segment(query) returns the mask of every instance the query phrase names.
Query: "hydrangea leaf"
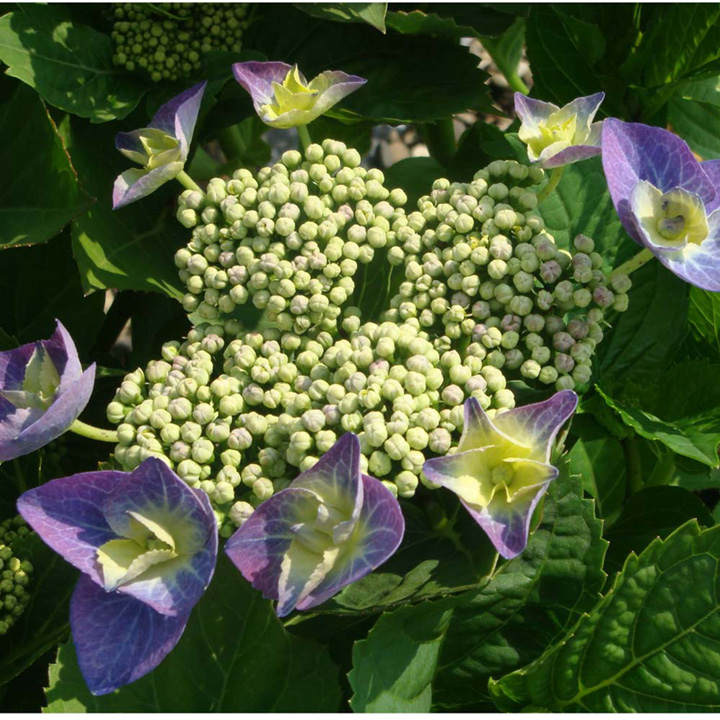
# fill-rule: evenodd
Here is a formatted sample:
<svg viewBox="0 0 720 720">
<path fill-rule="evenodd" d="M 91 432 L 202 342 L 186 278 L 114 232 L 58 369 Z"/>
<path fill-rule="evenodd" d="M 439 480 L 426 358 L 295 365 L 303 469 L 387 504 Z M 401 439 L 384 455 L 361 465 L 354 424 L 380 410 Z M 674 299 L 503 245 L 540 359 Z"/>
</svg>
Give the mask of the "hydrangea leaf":
<svg viewBox="0 0 720 720">
<path fill-rule="evenodd" d="M 29 87 L 19 85 L 11 97 L 4 103 L 0 118 L 0 132 L 3 137 L 13 138 L 13 142 L 4 143 L 0 151 L 1 166 L 17 168 L 15 172 L 5 173 L 0 182 L 0 248 L 42 243 L 51 239 L 69 222 L 87 208 L 89 200 L 81 190 L 76 171 L 53 122 L 41 100 Z M 28 152 L 28 147 L 32 147 L 35 152 Z M 0 24 L 4 21 L 7 16 L 0 18 Z"/>
<path fill-rule="evenodd" d="M 276 617 L 270 602 L 263 600 L 227 559 L 221 556 L 212 584 L 193 611 L 184 633 L 176 647 L 152 673 L 111 694 L 95 697 L 87 689 L 80 675 L 73 646 L 69 643 L 61 646 L 57 662 L 50 666 L 47 711 L 108 712 L 335 712 L 340 710 L 341 697 L 338 670 L 323 647 L 312 641 L 289 634 Z"/>
<path fill-rule="evenodd" d="M 664 540 L 656 539 L 638 556 L 630 555 L 612 588 L 588 614 L 581 617 L 568 634 L 527 667 L 490 682 L 490 689 L 499 706 L 506 710 L 518 710 L 530 705 L 556 711 L 615 712 L 699 712 L 713 710 L 720 706 L 719 660 L 712 648 L 720 642 L 720 608 L 716 600 L 720 554 L 720 527 L 703 531 L 693 519 Z"/>
<path fill-rule="evenodd" d="M 0 20 L 0 60 L 8 65 L 8 73 L 34 88 L 45 101 L 63 110 L 96 122 L 104 122 L 125 117 L 135 108 L 146 90 L 146 86 L 136 78 L 115 68 L 112 61 L 112 41 L 110 36 L 85 25 L 72 23 L 65 9 L 58 6 L 28 5 L 6 14 Z"/>
<path fill-rule="evenodd" d="M 365 640 L 353 644 L 353 668 L 347 676 L 354 693 L 350 700 L 352 711 L 365 713 L 380 712 L 428 713 L 432 708 L 432 683 L 442 644 L 452 617 L 450 602 L 405 607 L 391 612 L 385 612 L 375 624 Z"/>
</svg>

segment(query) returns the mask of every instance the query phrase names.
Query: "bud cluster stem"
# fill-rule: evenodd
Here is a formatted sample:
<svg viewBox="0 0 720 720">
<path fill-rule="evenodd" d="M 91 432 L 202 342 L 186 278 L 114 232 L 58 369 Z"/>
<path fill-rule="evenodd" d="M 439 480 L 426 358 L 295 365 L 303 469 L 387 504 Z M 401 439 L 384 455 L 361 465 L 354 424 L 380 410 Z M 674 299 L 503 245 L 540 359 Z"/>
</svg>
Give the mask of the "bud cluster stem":
<svg viewBox="0 0 720 720">
<path fill-rule="evenodd" d="M 98 428 L 76 419 L 69 428 L 69 430 L 81 436 L 91 439 L 103 442 L 118 443 L 118 436 L 116 431 Z"/>
</svg>

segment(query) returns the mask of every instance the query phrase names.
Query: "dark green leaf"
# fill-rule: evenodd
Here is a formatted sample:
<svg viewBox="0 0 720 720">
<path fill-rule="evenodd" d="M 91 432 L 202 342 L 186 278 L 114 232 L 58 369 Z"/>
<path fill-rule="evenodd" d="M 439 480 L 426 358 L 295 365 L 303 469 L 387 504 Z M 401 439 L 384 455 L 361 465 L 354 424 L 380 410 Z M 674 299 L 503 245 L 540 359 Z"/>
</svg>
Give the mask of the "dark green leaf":
<svg viewBox="0 0 720 720">
<path fill-rule="evenodd" d="M 504 133 L 495 126 L 488 123 L 476 122 L 465 131 L 459 140 L 457 150 L 450 166 L 450 173 L 452 178 L 462 181 L 470 181 L 476 172 L 494 159 L 516 159 L 523 163 L 527 161 L 525 146 L 514 133 Z"/>
<path fill-rule="evenodd" d="M 556 711 L 618 712 L 691 712 L 714 711 L 720 704 L 720 661 L 715 650 L 720 641 L 720 605 L 717 600 L 718 569 L 720 565 L 720 527 L 702 531 L 695 521 L 690 521 L 664 541 L 654 540 L 639 557 L 631 554 L 612 588 L 590 613 L 582 617 L 568 634 L 533 663 L 490 684 L 495 699 L 502 710 L 519 710 L 529 706 Z"/>
<path fill-rule="evenodd" d="M 608 567 L 619 570 L 630 552 L 640 553 L 656 537 L 665 538 L 681 525 L 691 519 L 695 519 L 704 526 L 712 526 L 714 522 L 708 509 L 697 496 L 685 489 L 677 487 L 658 486 L 646 488 L 631 496 L 623 508 L 620 516 L 605 536 L 610 543 L 607 560 Z"/>
<path fill-rule="evenodd" d="M 253 29 L 254 48 L 270 57 L 297 63 L 308 79 L 327 69 L 339 69 L 368 79 L 367 84 L 344 99 L 342 103 L 329 111 L 328 115 L 341 120 L 383 122 L 394 124 L 409 122 L 429 122 L 469 109 L 479 109 L 489 105 L 488 89 L 484 84 L 487 75 L 477 67 L 477 58 L 457 43 L 418 35 L 400 35 L 384 36 L 366 24 L 343 25 L 341 33 L 335 23 L 315 19 L 287 5 L 267 6 Z"/>
<path fill-rule="evenodd" d="M 348 677 L 354 693 L 349 702 L 354 712 L 406 712 L 421 713 L 430 711 L 432 698 L 432 683 L 442 643 L 452 616 L 452 610 L 449 602 L 406 607 L 382 615 L 366 639 L 355 643 L 353 649 L 353 668 Z"/>
<path fill-rule="evenodd" d="M 144 85 L 134 77 L 116 70 L 112 63 L 112 42 L 109 36 L 87 26 L 73 24 L 60 5 L 22 4 L 14 11 L 0 18 L 0 59 L 9 66 L 7 73 L 31 86 L 51 105 L 94 122 L 102 122 L 125 117 L 135 108 L 145 91 Z"/>
<path fill-rule="evenodd" d="M 524 93 L 528 93 L 528 89 L 517 73 L 519 64 L 522 57 L 525 41 L 525 19 L 520 17 L 498 38 L 488 38 L 483 40 L 483 45 L 490 54 L 498 68 L 503 74 L 512 88 Z"/>
<path fill-rule="evenodd" d="M 696 287 L 691 287 L 690 294 L 688 320 L 703 340 L 720 352 L 720 293 L 709 292 Z"/>
<path fill-rule="evenodd" d="M 78 574 L 76 570 L 44 544 L 35 533 L 15 541 L 14 549 L 22 559 L 30 561 L 33 567 L 29 589 L 31 598 L 27 607 L 10 631 L 0 638 L 0 684 L 6 683 L 32 664 L 37 659 L 64 639 L 68 633 L 69 601 Z"/>
<path fill-rule="evenodd" d="M 433 181 L 445 174 L 445 169 L 433 157 L 411 157 L 396 162 L 385 171 L 385 183 L 388 188 L 401 187 L 406 193 L 408 200 L 406 207 L 409 212 L 416 209 L 418 200 L 421 196 L 431 193 Z"/>
<path fill-rule="evenodd" d="M 604 389 L 610 381 L 621 387 L 628 387 L 628 377 L 635 374 L 659 372 L 665 369 L 670 363 L 687 333 L 687 321 L 689 286 L 653 260 L 632 275 L 633 286 L 629 294 L 629 309 L 613 320 L 613 328 L 598 349 L 597 371 Z"/>
<path fill-rule="evenodd" d="M 46 692 L 49 712 L 331 712 L 339 710 L 340 694 L 338 671 L 324 649 L 315 642 L 294 637 L 284 630 L 274 613 L 270 603 L 260 596 L 221 553 L 215 576 L 208 590 L 196 607 L 178 645 L 153 672 L 128 686 L 106 696 L 94 697 L 89 693 L 79 672 L 72 643 L 61 646 L 58 662 L 50 667 L 50 686 Z"/>
<path fill-rule="evenodd" d="M 11 99 L 0 108 L 0 136 L 6 139 L 0 148 L 0 164 L 6 171 L 0 183 L 0 249 L 15 245 L 26 245 L 45 242 L 55 235 L 74 217 L 82 212 L 88 205 L 88 199 L 81 193 L 76 173 L 56 128 L 44 105 L 36 93 L 19 84 Z"/>
<path fill-rule="evenodd" d="M 626 491 L 626 462 L 622 445 L 618 440 L 603 433 L 596 423 L 586 423 L 586 428 L 568 454 L 570 472 L 581 478 L 583 489 L 595 499 L 599 516 L 611 522 L 622 507 Z M 580 416 L 573 424 L 574 433 L 578 431 L 579 421 L 586 416 Z"/>
<path fill-rule="evenodd" d="M 387 3 L 367 3 L 360 2 L 351 4 L 345 3 L 324 3 L 300 4 L 296 6 L 313 17 L 344 22 L 358 22 L 367 23 L 381 32 L 386 33 L 385 20 L 387 9 Z"/>
<path fill-rule="evenodd" d="M 710 377 L 717 377 L 720 366 L 697 365 L 689 364 L 675 369 L 674 378 L 676 383 L 682 378 L 692 379 L 705 393 L 704 397 L 693 396 L 693 387 L 687 386 L 678 389 L 690 400 L 708 404 L 708 410 L 702 411 L 689 407 L 683 407 L 668 397 L 667 402 L 659 401 L 668 419 L 662 419 L 648 410 L 641 409 L 645 404 L 637 407 L 622 403 L 610 397 L 601 390 L 599 392 L 609 406 L 616 411 L 624 422 L 642 437 L 662 443 L 674 452 L 712 467 L 718 467 L 719 463 L 717 449 L 720 442 L 720 410 L 717 405 L 716 392 L 708 398 L 708 391 L 712 392 L 712 387 L 705 385 Z M 690 377 L 689 372 L 700 373 L 700 377 Z M 671 389 L 671 385 L 660 386 L 667 392 Z M 672 382 L 671 378 L 666 376 L 665 381 Z"/>
<path fill-rule="evenodd" d="M 602 522 L 595 517 L 593 501 L 583 499 L 579 477 L 569 475 L 564 463 L 558 478 L 551 486 L 542 511 L 542 519 L 523 553 L 503 566 L 491 582 L 479 591 L 470 591 L 453 599 L 453 617 L 445 636 L 433 688 L 433 706 L 441 710 L 492 709 L 486 687 L 489 675 L 498 675 L 521 666 L 540 655 L 546 645 L 559 636 L 584 612 L 594 604 L 606 579 L 602 567 L 607 543 L 602 538 Z"/>
<path fill-rule="evenodd" d="M 540 205 L 539 210 L 548 229 L 561 247 L 569 248 L 575 236 L 580 232 L 595 240 L 596 250 L 603 256 L 610 269 L 631 254 L 638 251 L 638 246 L 627 236 L 617 215 L 608 192 L 600 157 L 567 166 L 557 187 Z"/>
<path fill-rule="evenodd" d="M 699 102 L 677 98 L 671 98 L 668 107 L 668 121 L 674 131 L 682 137 L 698 155 L 705 159 L 712 159 L 720 156 L 720 107 L 709 103 Z"/>
</svg>

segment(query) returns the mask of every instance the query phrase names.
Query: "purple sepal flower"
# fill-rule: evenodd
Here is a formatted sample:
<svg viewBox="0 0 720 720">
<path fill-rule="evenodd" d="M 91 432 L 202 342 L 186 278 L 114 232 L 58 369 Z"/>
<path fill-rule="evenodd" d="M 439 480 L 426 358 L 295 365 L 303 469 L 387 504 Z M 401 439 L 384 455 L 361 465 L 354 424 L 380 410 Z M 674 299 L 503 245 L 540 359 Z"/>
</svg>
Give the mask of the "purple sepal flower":
<svg viewBox="0 0 720 720">
<path fill-rule="evenodd" d="M 77 418 L 88 403 L 94 386 L 95 370 L 94 363 L 83 372 L 73 340 L 60 321 L 56 321 L 56 329 L 50 339 L 27 344 L 6 352 L 0 352 L 0 462 L 33 452 L 64 433 Z"/>
<path fill-rule="evenodd" d="M 83 473 L 51 481 L 22 494 L 17 503 L 19 513 L 50 547 L 84 573 L 73 597 L 71 621 L 80 667 L 92 692 L 102 694 L 134 680 L 158 664 L 179 639 L 190 612 L 207 587 L 213 575 L 217 552 L 217 521 L 206 494 L 191 489 L 160 460 L 150 457 L 131 473 L 104 471 Z"/>
<path fill-rule="evenodd" d="M 154 669 L 176 645 L 184 630 L 189 616 L 170 616 L 159 614 L 140 601 L 118 592 L 107 593 L 87 576 L 81 576 L 73 593 L 70 610 L 70 623 L 80 669 L 90 691 L 95 695 L 103 695 L 132 682 Z"/>
<path fill-rule="evenodd" d="M 626 123 L 612 118 L 605 121 L 602 136 L 602 162 L 612 200 L 624 227 L 634 240 L 650 250 L 664 266 L 683 280 L 706 290 L 720 291 L 720 166 L 720 161 L 698 162 L 689 147 L 681 138 L 666 130 L 637 123 Z"/>
<path fill-rule="evenodd" d="M 514 97 L 515 101 L 515 111 L 522 122 L 517 136 L 527 145 L 528 156 L 531 162 L 539 162 L 542 167 L 549 169 L 573 163 L 600 154 L 600 139 L 602 123 L 592 121 L 605 96 L 604 92 L 577 98 L 561 108 L 554 104 L 534 99 L 517 92 Z"/>
<path fill-rule="evenodd" d="M 277 615 L 283 617 L 294 609 L 303 610 L 320 604 L 334 595 L 343 587 L 371 572 L 393 554 L 401 542 L 404 531 L 404 521 L 398 502 L 379 480 L 360 473 L 360 442 L 355 434 L 347 433 L 309 470 L 297 477 L 289 487 L 263 502 L 226 544 L 225 551 L 246 579 L 266 597 L 277 600 Z"/>
<path fill-rule="evenodd" d="M 236 80 L 251 96 L 255 110 L 260 118 L 267 124 L 274 127 L 285 128 L 308 124 L 321 115 L 346 96 L 368 82 L 359 76 L 349 75 L 341 71 L 324 71 L 308 82 L 298 68 L 282 62 L 259 62 L 251 61 L 233 64 L 233 72 Z"/>
<path fill-rule="evenodd" d="M 566 389 L 557 393 L 546 401 L 509 410 L 490 419 L 475 398 L 469 398 L 464 404 L 464 427 L 457 453 L 425 461 L 423 471 L 429 480 L 456 493 L 465 507 L 486 533 L 500 555 L 510 559 L 523 551 L 527 544 L 532 513 L 552 481 L 558 474 L 558 469 L 549 464 L 552 445 L 560 428 L 576 409 L 578 395 Z"/>
<path fill-rule="evenodd" d="M 176 177 L 184 168 L 206 84 L 202 82 L 185 91 L 162 106 L 156 113 L 148 127 L 128 132 L 117 133 L 116 148 L 127 157 L 143 167 L 126 170 L 116 178 L 113 190 L 113 208 L 117 209 L 148 195 L 166 182 Z"/>
</svg>

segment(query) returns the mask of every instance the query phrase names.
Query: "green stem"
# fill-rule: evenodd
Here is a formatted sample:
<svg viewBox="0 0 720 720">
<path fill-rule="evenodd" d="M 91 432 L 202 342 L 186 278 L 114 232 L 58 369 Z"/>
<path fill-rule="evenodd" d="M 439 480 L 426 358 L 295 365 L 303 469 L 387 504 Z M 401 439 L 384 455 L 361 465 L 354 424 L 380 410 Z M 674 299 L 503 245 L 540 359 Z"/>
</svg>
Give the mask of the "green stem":
<svg viewBox="0 0 720 720">
<path fill-rule="evenodd" d="M 299 137 L 303 150 L 307 150 L 312 141 L 306 124 L 297 126 L 297 130 Z"/>
<path fill-rule="evenodd" d="M 624 274 L 628 275 L 637 270 L 653 258 L 652 252 L 646 248 L 641 251 L 636 255 L 612 271 L 612 275 L 617 275 Z"/>
<path fill-rule="evenodd" d="M 201 191 L 201 189 L 184 170 L 181 170 L 175 178 L 187 189 Z"/>
<path fill-rule="evenodd" d="M 566 167 L 564 165 L 553 169 L 549 179 L 547 183 L 537 195 L 538 204 L 542 203 L 558 185 Z"/>
<path fill-rule="evenodd" d="M 73 432 L 81 436 L 98 441 L 114 443 L 118 443 L 118 436 L 116 431 L 103 429 L 90 425 L 76 419 L 68 429 Z"/>
<path fill-rule="evenodd" d="M 512 90 L 525 94 L 529 94 L 529 89 L 517 73 L 518 72 L 514 72 L 509 75 L 506 75 L 506 79 L 508 83 Z"/>
</svg>

